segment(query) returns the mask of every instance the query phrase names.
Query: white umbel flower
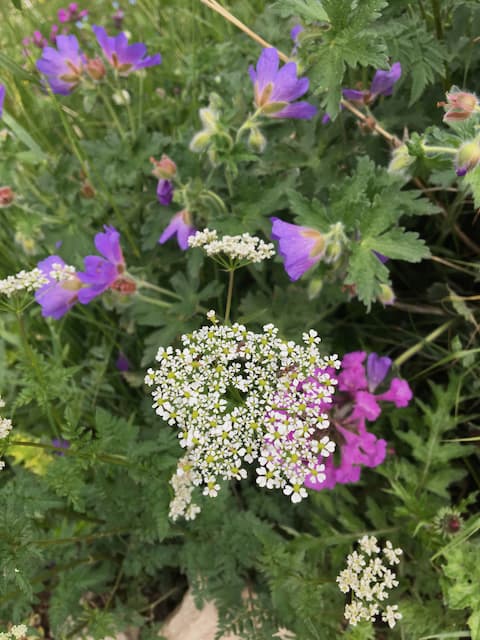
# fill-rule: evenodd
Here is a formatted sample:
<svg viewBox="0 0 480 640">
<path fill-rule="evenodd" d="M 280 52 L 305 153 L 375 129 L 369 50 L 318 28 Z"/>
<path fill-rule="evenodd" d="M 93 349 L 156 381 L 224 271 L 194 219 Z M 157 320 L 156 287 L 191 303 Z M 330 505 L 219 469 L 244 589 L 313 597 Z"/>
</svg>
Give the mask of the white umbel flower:
<svg viewBox="0 0 480 640">
<path fill-rule="evenodd" d="M 188 239 L 190 247 L 202 247 L 208 256 L 218 260 L 223 266 L 240 266 L 251 263 L 257 263 L 270 258 L 276 253 L 272 243 L 267 243 L 255 236 L 245 233 L 233 236 L 226 235 L 219 239 L 216 231 L 207 229 L 197 232 Z"/>
<path fill-rule="evenodd" d="M 337 366 L 336 357 L 323 358 L 320 353 L 316 331 L 304 334 L 304 346 L 280 339 L 274 325 L 265 325 L 262 333 L 253 333 L 240 323 L 228 327 L 213 323 L 181 337 L 182 347 L 177 349 L 160 347 L 157 354 L 158 368 L 148 370 L 144 383 L 152 388 L 153 408 L 166 423 L 177 428 L 180 445 L 186 452 L 171 483 L 176 493 L 170 511 L 174 519 L 186 513 L 194 486 L 201 486 L 204 494 L 214 498 L 220 489 L 220 480 L 243 479 L 247 476 L 246 464 L 256 464 L 257 484 L 268 489 L 281 489 L 295 503 L 308 496 L 304 484 L 306 476 L 317 476 L 320 483 L 325 479 L 323 459 L 334 451 L 334 445 L 324 433 L 329 424 L 326 412 L 337 382 L 328 375 L 315 373 L 328 366 Z M 186 467 L 193 476 L 188 485 L 181 479 Z"/>
<path fill-rule="evenodd" d="M 402 554 L 402 549 L 393 549 L 391 541 L 386 541 L 386 547 L 381 550 L 375 537 L 365 535 L 358 541 L 360 552 L 354 551 L 347 556 L 347 568 L 340 572 L 336 580 L 340 591 L 345 594 L 351 593 L 351 602 L 345 606 L 344 616 L 353 627 L 362 620 L 375 621 L 376 617 L 381 614 L 382 621 L 387 623 L 392 629 L 402 617 L 397 605 L 389 605 L 383 606 L 383 602 L 389 598 L 389 590 L 397 586 L 396 574 L 388 567 L 384 565 L 382 555 L 387 558 L 390 565 L 399 563 L 398 557 Z M 392 557 L 396 562 L 391 562 Z"/>
</svg>

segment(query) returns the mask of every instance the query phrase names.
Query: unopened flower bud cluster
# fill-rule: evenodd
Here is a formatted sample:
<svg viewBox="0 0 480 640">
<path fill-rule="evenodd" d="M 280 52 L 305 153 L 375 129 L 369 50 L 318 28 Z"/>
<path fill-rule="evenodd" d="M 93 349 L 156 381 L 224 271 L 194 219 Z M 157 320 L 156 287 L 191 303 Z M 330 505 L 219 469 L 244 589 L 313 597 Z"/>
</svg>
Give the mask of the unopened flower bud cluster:
<svg viewBox="0 0 480 640">
<path fill-rule="evenodd" d="M 31 271 L 21 271 L 15 275 L 11 275 L 0 281 L 0 293 L 8 297 L 21 290 L 30 291 L 36 290 L 48 282 L 48 280 L 40 269 L 36 268 Z"/>
<path fill-rule="evenodd" d="M 0 439 L 6 439 L 12 429 L 12 424 L 11 420 L 4 418 L 0 416 Z M 5 467 L 5 462 L 0 459 L 0 471 Z M 0 396 L 0 409 L 6 405 L 4 401 Z"/>
<path fill-rule="evenodd" d="M 253 333 L 240 324 L 207 326 L 182 337 L 183 349 L 160 348 L 157 355 L 158 370 L 149 369 L 145 381 L 153 389 L 154 409 L 168 424 L 178 428 L 180 444 L 187 452 L 181 462 L 180 479 L 171 480 L 176 496 L 171 510 L 176 514 L 181 512 L 182 501 L 188 507 L 190 497 L 181 477 L 186 467 L 190 470 L 191 484 L 203 487 L 203 494 L 215 498 L 220 488 L 219 480 L 244 479 L 247 475 L 245 464 L 256 463 L 257 484 L 272 489 L 280 489 L 296 503 L 308 495 L 303 485 L 306 477 L 316 477 L 320 483 L 325 478 L 322 460 L 335 449 L 325 432 L 329 424 L 326 411 L 331 403 L 336 381 L 327 374 L 318 375 L 318 369 L 339 366 L 336 355 L 325 359 L 319 354 L 318 343 L 320 339 L 314 330 L 304 335 L 304 346 L 280 339 L 274 325 L 265 325 L 261 334 Z"/>
<path fill-rule="evenodd" d="M 219 239 L 216 231 L 207 229 L 198 232 L 189 238 L 189 243 L 190 247 L 202 247 L 208 256 L 217 259 L 226 266 L 233 266 L 238 262 L 237 266 L 250 263 L 257 263 L 270 258 L 275 254 L 274 244 L 270 243 L 266 243 L 259 238 L 246 233 L 239 235 L 231 236 L 227 235 Z M 221 257 L 227 257 L 231 264 L 225 264 Z"/>
<path fill-rule="evenodd" d="M 377 543 L 377 537 L 364 535 L 358 542 L 361 552 L 355 551 L 347 556 L 347 568 L 342 571 L 337 578 L 339 589 L 346 594 L 352 592 L 352 602 L 345 606 L 345 617 L 353 627 L 362 620 L 374 622 L 377 616 L 381 614 L 381 620 L 393 628 L 402 617 L 397 605 L 383 605 L 384 601 L 389 598 L 389 590 L 397 586 L 396 574 L 389 567 L 399 564 L 402 550 L 398 548 L 394 549 L 391 541 L 386 541 L 386 546 L 381 550 Z"/>
</svg>

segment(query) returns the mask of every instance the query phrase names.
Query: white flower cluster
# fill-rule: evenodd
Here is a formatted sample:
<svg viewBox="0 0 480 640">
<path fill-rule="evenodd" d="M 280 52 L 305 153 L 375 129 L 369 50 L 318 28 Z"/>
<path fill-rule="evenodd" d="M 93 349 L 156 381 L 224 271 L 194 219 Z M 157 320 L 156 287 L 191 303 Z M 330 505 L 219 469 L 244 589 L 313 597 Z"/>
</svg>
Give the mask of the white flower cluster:
<svg viewBox="0 0 480 640">
<path fill-rule="evenodd" d="M 177 471 L 171 478 L 170 483 L 174 490 L 175 496 L 171 502 L 169 508 L 169 517 L 175 522 L 181 515 L 187 520 L 193 520 L 200 511 L 200 507 L 192 502 L 192 494 L 199 477 L 197 473 L 193 470 L 186 457 L 184 457 L 178 462 Z"/>
<path fill-rule="evenodd" d="M 0 439 L 6 438 L 9 434 L 12 428 L 11 420 L 4 418 L 0 416 Z M 5 467 L 5 462 L 2 460 L 0 460 L 0 471 Z M 0 397 L 0 407 L 4 407 L 6 402 Z"/>
<path fill-rule="evenodd" d="M 62 265 L 58 263 L 54 263 L 50 272 L 49 275 L 51 279 L 57 282 L 61 282 L 65 281 L 70 280 L 75 276 L 76 272 L 75 267 L 68 265 Z"/>
<path fill-rule="evenodd" d="M 352 602 L 345 606 L 345 618 L 354 626 L 361 620 L 375 621 L 376 616 L 381 615 L 382 621 L 387 623 L 391 629 L 402 617 L 397 605 L 391 605 L 383 606 L 383 602 L 389 598 L 388 590 L 398 586 L 395 573 L 385 565 L 380 555 L 381 550 L 375 537 L 365 535 L 358 542 L 361 553 L 355 551 L 347 556 L 347 568 L 340 573 L 336 580 L 341 591 L 346 594 L 352 592 Z M 390 541 L 386 541 L 386 545 L 382 552 L 389 566 L 399 564 L 402 550 L 398 548 L 394 549 Z"/>
<path fill-rule="evenodd" d="M 28 632 L 28 628 L 25 624 L 16 625 L 12 626 L 8 632 L 0 632 L 0 640 L 20 640 L 23 638 L 25 638 Z"/>
<path fill-rule="evenodd" d="M 0 293 L 8 297 L 17 292 L 22 290 L 31 291 L 38 289 L 49 281 L 45 276 L 40 269 L 36 268 L 28 272 L 23 270 L 15 275 L 8 276 L 6 279 L 0 280 Z"/>
<path fill-rule="evenodd" d="M 219 480 L 244 479 L 247 475 L 245 464 L 256 463 L 257 483 L 270 489 L 279 488 L 296 503 L 307 496 L 303 481 L 322 483 L 325 478 L 323 459 L 334 450 L 334 445 L 324 433 L 329 424 L 325 411 L 331 402 L 336 380 L 318 370 L 327 367 L 339 368 L 340 364 L 336 355 L 324 359 L 319 353 L 318 344 L 320 339 L 313 330 L 302 336 L 306 345 L 302 346 L 280 339 L 274 325 L 265 325 L 261 334 L 253 333 L 240 324 L 207 326 L 182 337 L 183 349 L 160 348 L 157 355 L 158 370 L 149 369 L 144 382 L 153 387 L 154 409 L 168 424 L 179 428 L 180 445 L 187 450 L 172 484 L 176 493 L 171 512 L 178 514 L 190 504 L 191 490 L 186 485 L 203 486 L 203 494 L 214 497 L 220 489 Z M 186 467 L 190 470 L 188 479 L 182 480 Z"/>
<path fill-rule="evenodd" d="M 272 243 L 266 243 L 258 237 L 245 233 L 240 235 L 232 236 L 227 235 L 219 239 L 216 231 L 207 229 L 202 231 L 198 231 L 188 239 L 190 247 L 202 247 L 208 256 L 218 260 L 223 266 L 239 266 L 251 263 L 257 263 L 272 257 L 275 253 L 274 246 Z M 222 257 L 226 256 L 230 263 L 227 265 Z"/>
</svg>

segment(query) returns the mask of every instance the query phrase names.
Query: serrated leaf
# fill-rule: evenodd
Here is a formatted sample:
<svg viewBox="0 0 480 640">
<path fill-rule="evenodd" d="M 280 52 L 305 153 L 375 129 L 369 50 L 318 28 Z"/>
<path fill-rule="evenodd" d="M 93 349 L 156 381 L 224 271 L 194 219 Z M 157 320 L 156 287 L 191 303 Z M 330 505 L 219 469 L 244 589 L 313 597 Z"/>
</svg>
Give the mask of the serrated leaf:
<svg viewBox="0 0 480 640">
<path fill-rule="evenodd" d="M 274 4 L 279 10 L 280 15 L 283 17 L 289 17 L 293 15 L 297 15 L 308 22 L 322 21 L 323 22 L 328 21 L 328 15 L 324 9 L 320 0 L 279 0 Z"/>
<path fill-rule="evenodd" d="M 328 226 L 333 222 L 324 205 L 316 199 L 310 201 L 299 193 L 290 189 L 287 194 L 291 210 L 298 218 L 298 222 L 303 225 L 316 227 L 321 231 L 327 231 Z"/>
<path fill-rule="evenodd" d="M 362 244 L 358 243 L 353 246 L 349 262 L 346 283 L 355 286 L 357 297 L 370 309 L 372 303 L 377 297 L 380 291 L 380 283 L 388 283 L 388 270 L 378 259 L 371 250 Z"/>
<path fill-rule="evenodd" d="M 474 206 L 479 209 L 480 205 L 480 166 L 477 166 L 475 169 L 467 173 L 463 179 L 463 184 L 467 185 L 473 196 L 474 200 Z"/>
<path fill-rule="evenodd" d="M 403 228 L 398 227 L 374 238 L 369 238 L 362 242 L 365 246 L 378 252 L 391 259 L 399 259 L 414 263 L 430 256 L 430 252 L 424 241 L 420 239 L 418 233 L 414 232 L 406 232 Z"/>
</svg>

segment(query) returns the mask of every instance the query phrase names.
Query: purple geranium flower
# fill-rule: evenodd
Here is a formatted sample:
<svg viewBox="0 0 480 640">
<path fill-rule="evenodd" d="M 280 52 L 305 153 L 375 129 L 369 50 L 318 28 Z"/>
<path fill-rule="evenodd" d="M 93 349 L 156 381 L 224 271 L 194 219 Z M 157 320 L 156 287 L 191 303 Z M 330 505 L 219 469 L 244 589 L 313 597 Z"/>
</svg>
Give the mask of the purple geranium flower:
<svg viewBox="0 0 480 640">
<path fill-rule="evenodd" d="M 279 71 L 279 57 L 276 48 L 267 48 L 262 51 L 255 70 L 251 65 L 249 72 L 255 91 L 255 104 L 257 108 L 264 115 L 275 118 L 311 119 L 317 112 L 316 107 L 307 102 L 293 102 L 307 92 L 309 85 L 309 78 L 297 78 L 297 65 L 293 62 L 286 63 Z"/>
<path fill-rule="evenodd" d="M 305 272 L 321 260 L 324 255 L 326 244 L 324 234 L 314 229 L 285 222 L 275 217 L 272 217 L 272 239 L 279 241 L 279 251 L 284 261 L 285 270 L 292 281 L 299 279 Z"/>
<path fill-rule="evenodd" d="M 189 249 L 188 238 L 196 232 L 196 230 L 192 223 L 191 213 L 185 209 L 184 209 L 173 216 L 169 224 L 165 229 L 160 237 L 158 241 L 161 245 L 175 235 L 177 236 L 177 240 L 179 247 L 183 250 Z"/>
<path fill-rule="evenodd" d="M 168 206 L 172 202 L 174 189 L 173 185 L 171 181 L 166 179 L 160 179 L 158 183 L 156 192 L 159 203 L 164 206 Z"/>
<path fill-rule="evenodd" d="M 379 95 L 388 96 L 392 95 L 394 85 L 401 78 L 402 70 L 400 62 L 395 62 L 388 71 L 380 70 L 376 71 L 369 90 L 365 91 L 361 91 L 347 88 L 342 90 L 343 97 L 348 100 L 369 104 L 373 102 Z"/>
<path fill-rule="evenodd" d="M 65 267 L 65 262 L 58 255 L 53 255 L 40 262 L 37 266 L 49 281 L 35 292 L 35 298 L 42 308 L 42 316 L 57 319 L 61 318 L 78 300 L 78 294 L 82 285 L 78 277 L 74 275 L 65 280 L 59 281 L 51 275 L 55 270 L 54 266 L 59 265 Z"/>
<path fill-rule="evenodd" d="M 3 109 L 4 101 L 6 93 L 6 89 L 5 85 L 1 84 L 0 85 L 0 117 L 1 117 L 3 113 Z"/>
<path fill-rule="evenodd" d="M 48 46 L 43 49 L 42 56 L 36 63 L 37 69 L 46 76 L 53 92 L 62 95 L 67 95 L 77 86 L 80 80 L 86 60 L 84 56 L 80 51 L 77 39 L 74 35 L 59 35 L 56 40 L 58 50 Z"/>
<path fill-rule="evenodd" d="M 103 27 L 93 26 L 92 28 L 101 47 L 105 56 L 110 63 L 120 74 L 127 75 L 131 72 L 144 68 L 154 66 L 161 63 L 161 55 L 146 56 L 147 49 L 144 43 L 135 43 L 129 46 L 126 34 L 123 31 L 113 38 L 109 36 Z"/>
<path fill-rule="evenodd" d="M 116 228 L 104 225 L 105 233 L 100 233 L 95 236 L 95 247 L 105 258 L 92 255 L 84 257 L 85 271 L 77 274 L 80 281 L 87 285 L 78 292 L 78 300 L 83 304 L 87 304 L 93 299 L 111 287 L 125 294 L 132 293 L 136 290 L 135 282 L 124 276 L 126 267 L 120 244 L 120 235 Z"/>
</svg>

